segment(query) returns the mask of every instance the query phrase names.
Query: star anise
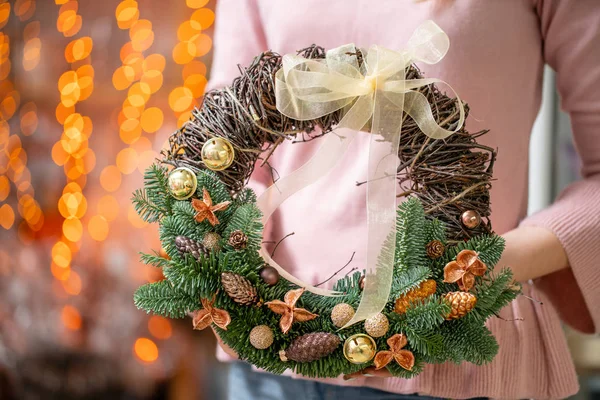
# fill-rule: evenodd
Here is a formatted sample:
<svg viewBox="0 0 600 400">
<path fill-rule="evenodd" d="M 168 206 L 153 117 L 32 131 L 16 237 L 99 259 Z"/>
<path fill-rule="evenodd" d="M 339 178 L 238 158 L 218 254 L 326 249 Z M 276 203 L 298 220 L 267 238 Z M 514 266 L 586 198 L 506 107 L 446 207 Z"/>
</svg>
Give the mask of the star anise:
<svg viewBox="0 0 600 400">
<path fill-rule="evenodd" d="M 202 298 L 201 302 L 203 309 L 196 311 L 193 317 L 193 328 L 196 330 L 202 330 L 209 326 L 212 322 L 221 329 L 226 330 L 231 320 L 229 313 L 225 310 L 214 307 L 215 297 L 214 295 L 212 301 Z"/>
<path fill-rule="evenodd" d="M 299 289 L 291 290 L 286 293 L 284 297 L 284 301 L 275 300 L 264 303 L 274 312 L 282 315 L 280 322 L 280 326 L 284 334 L 290 330 L 293 322 L 305 322 L 317 318 L 319 315 L 314 314 L 303 308 L 297 308 L 295 305 L 298 300 L 304 291 L 304 287 Z"/>
<path fill-rule="evenodd" d="M 477 252 L 470 250 L 463 250 L 456 255 L 456 260 L 448 263 L 444 268 L 444 282 L 449 283 L 458 283 L 459 288 L 464 291 L 468 291 L 474 286 L 475 280 L 475 276 L 483 276 L 487 269 L 486 265 L 478 258 Z"/>
<path fill-rule="evenodd" d="M 193 208 L 197 211 L 194 217 L 196 221 L 200 223 L 206 219 L 210 222 L 212 226 L 219 224 L 219 221 L 216 216 L 214 212 L 226 210 L 229 205 L 231 201 L 222 202 L 214 205 L 210 196 L 206 188 L 203 188 L 203 199 L 201 200 L 194 198 L 191 203 Z"/>
<path fill-rule="evenodd" d="M 385 367 L 394 359 L 403 368 L 410 371 L 414 367 L 415 357 L 411 351 L 403 349 L 408 343 L 406 336 L 403 334 L 395 334 L 386 340 L 390 350 L 379 351 L 374 358 L 374 364 L 377 370 Z"/>
</svg>

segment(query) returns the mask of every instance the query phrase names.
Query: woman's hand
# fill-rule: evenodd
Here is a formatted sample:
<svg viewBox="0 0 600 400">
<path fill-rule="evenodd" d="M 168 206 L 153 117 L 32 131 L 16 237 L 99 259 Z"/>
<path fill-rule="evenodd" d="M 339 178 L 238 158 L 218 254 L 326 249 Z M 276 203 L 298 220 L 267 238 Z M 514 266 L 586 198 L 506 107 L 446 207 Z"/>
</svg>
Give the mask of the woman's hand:
<svg viewBox="0 0 600 400">
<path fill-rule="evenodd" d="M 351 380 L 355 379 L 359 377 L 371 377 L 388 378 L 392 377 L 391 373 L 385 368 L 378 370 L 375 369 L 375 367 L 368 367 L 363 370 L 350 374 L 344 375 L 343 380 Z"/>
</svg>

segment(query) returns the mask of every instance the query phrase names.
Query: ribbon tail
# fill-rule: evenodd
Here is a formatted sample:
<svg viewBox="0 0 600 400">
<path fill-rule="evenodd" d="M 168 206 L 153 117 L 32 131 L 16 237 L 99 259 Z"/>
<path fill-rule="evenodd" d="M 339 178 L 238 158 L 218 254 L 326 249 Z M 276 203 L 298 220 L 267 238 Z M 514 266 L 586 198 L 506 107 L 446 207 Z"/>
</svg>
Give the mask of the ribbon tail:
<svg viewBox="0 0 600 400">
<path fill-rule="evenodd" d="M 369 159 L 367 189 L 367 218 L 368 226 L 367 249 L 367 264 L 365 285 L 359 305 L 353 318 L 340 329 L 345 328 L 381 312 L 387 303 L 392 286 L 394 260 L 396 245 L 396 192 L 397 188 L 396 173 L 399 162 L 398 153 L 402 120 L 402 114 L 391 100 L 380 91 L 376 91 L 374 100 L 369 149 Z M 401 95 L 397 95 L 395 103 L 401 102 Z"/>
<path fill-rule="evenodd" d="M 340 137 L 330 133 L 324 137 L 321 146 L 310 160 L 297 170 L 272 185 L 257 198 L 257 205 L 262 213 L 262 224 L 266 224 L 276 209 L 288 198 L 304 188 L 316 182 L 327 174 L 339 161 L 345 153 L 354 137 Z M 312 286 L 295 277 L 274 261 L 263 245 L 259 252 L 265 262 L 276 269 L 282 277 L 298 286 L 318 295 L 329 296 L 341 295 L 341 293 Z"/>
</svg>

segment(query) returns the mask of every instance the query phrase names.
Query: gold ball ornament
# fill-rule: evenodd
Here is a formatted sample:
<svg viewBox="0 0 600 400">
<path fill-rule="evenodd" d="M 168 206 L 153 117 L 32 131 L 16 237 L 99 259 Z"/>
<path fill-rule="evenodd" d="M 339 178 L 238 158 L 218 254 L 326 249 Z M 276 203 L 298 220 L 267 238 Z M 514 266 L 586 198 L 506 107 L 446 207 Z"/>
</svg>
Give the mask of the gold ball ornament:
<svg viewBox="0 0 600 400">
<path fill-rule="evenodd" d="M 463 212 L 461 216 L 461 221 L 464 226 L 469 229 L 474 229 L 478 227 L 481 223 L 481 218 L 480 214 L 476 211 L 472 210 L 468 210 L 468 211 Z"/>
<path fill-rule="evenodd" d="M 249 338 L 251 345 L 257 349 L 265 349 L 271 346 L 274 340 L 273 330 L 267 325 L 260 325 L 253 328 L 250 333 Z"/>
<path fill-rule="evenodd" d="M 331 319 L 333 323 L 336 327 L 340 328 L 346 324 L 347 322 L 351 320 L 355 313 L 353 307 L 346 303 L 338 303 L 332 310 L 331 315 Z"/>
<path fill-rule="evenodd" d="M 201 158 L 206 167 L 215 171 L 220 171 L 226 169 L 233 163 L 235 154 L 234 148 L 230 141 L 224 138 L 216 137 L 208 140 L 203 146 L 201 152 Z"/>
<path fill-rule="evenodd" d="M 196 192 L 197 186 L 197 178 L 195 173 L 188 168 L 180 167 L 170 171 L 168 178 L 168 186 L 170 194 L 177 200 L 184 200 L 192 196 Z"/>
<path fill-rule="evenodd" d="M 343 349 L 344 357 L 350 362 L 354 364 L 362 364 L 368 362 L 373 359 L 376 353 L 377 347 L 375 340 L 371 337 L 365 334 L 356 334 L 346 339 Z"/>
<path fill-rule="evenodd" d="M 365 320 L 364 326 L 365 330 L 370 336 L 378 338 L 384 336 L 388 332 L 389 328 L 389 320 L 383 313 L 379 313 Z"/>
<path fill-rule="evenodd" d="M 208 232 L 204 237 L 202 241 L 202 243 L 206 249 L 213 252 L 217 252 L 221 250 L 220 242 L 221 238 L 221 237 L 218 233 L 214 232 Z"/>
</svg>

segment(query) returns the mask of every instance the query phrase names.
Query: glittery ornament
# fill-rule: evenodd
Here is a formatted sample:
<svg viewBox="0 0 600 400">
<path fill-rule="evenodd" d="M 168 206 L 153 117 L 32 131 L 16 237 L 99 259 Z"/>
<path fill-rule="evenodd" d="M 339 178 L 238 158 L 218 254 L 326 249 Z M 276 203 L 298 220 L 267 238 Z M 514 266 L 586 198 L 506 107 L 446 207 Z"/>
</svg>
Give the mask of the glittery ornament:
<svg viewBox="0 0 600 400">
<path fill-rule="evenodd" d="M 208 250 L 213 252 L 217 252 L 221 250 L 221 246 L 220 243 L 221 237 L 218 233 L 214 232 L 208 232 L 204 237 L 202 241 L 203 246 Z"/>
<path fill-rule="evenodd" d="M 331 313 L 331 319 L 333 323 L 336 327 L 340 328 L 346 324 L 354 316 L 355 312 L 354 308 L 350 305 L 346 303 L 340 303 L 335 305 Z"/>
<path fill-rule="evenodd" d="M 480 224 L 481 222 L 481 218 L 480 214 L 476 211 L 472 210 L 468 210 L 468 211 L 463 212 L 461 216 L 461 221 L 464 226 L 469 229 L 473 229 L 477 228 Z"/>
<path fill-rule="evenodd" d="M 274 340 L 273 330 L 267 325 L 259 325 L 254 327 L 251 331 L 249 335 L 249 340 L 252 346 L 258 349 L 265 349 L 271 346 Z"/>
<path fill-rule="evenodd" d="M 364 327 L 366 332 L 371 336 L 376 338 L 384 336 L 388 332 L 389 328 L 389 320 L 383 313 L 379 313 L 365 320 Z"/>
<path fill-rule="evenodd" d="M 208 140 L 203 146 L 201 152 L 201 158 L 206 167 L 215 171 L 220 171 L 226 169 L 233 163 L 235 154 L 234 148 L 230 141 L 224 138 L 216 137 Z"/>
<path fill-rule="evenodd" d="M 461 318 L 469 312 L 475 307 L 477 300 L 476 296 L 470 293 L 466 292 L 449 292 L 443 298 L 450 304 L 451 308 L 451 313 L 445 318 L 448 320 Z"/>
<path fill-rule="evenodd" d="M 184 200 L 192 196 L 196 192 L 197 186 L 197 178 L 193 171 L 188 168 L 180 167 L 171 171 L 168 176 L 168 188 L 171 195 L 178 200 Z"/>
<path fill-rule="evenodd" d="M 441 241 L 437 240 L 431 240 L 426 246 L 426 253 L 429 258 L 434 259 L 440 258 L 444 253 L 445 249 L 444 245 Z"/>
<path fill-rule="evenodd" d="M 278 283 L 279 281 L 279 272 L 273 267 L 267 265 L 260 269 L 259 274 L 261 278 L 267 285 L 272 286 Z"/>
<path fill-rule="evenodd" d="M 356 334 L 346 339 L 343 349 L 344 357 L 350 362 L 354 364 L 362 364 L 371 361 L 376 354 L 377 346 L 375 340 L 371 337 L 365 334 Z"/>
</svg>

